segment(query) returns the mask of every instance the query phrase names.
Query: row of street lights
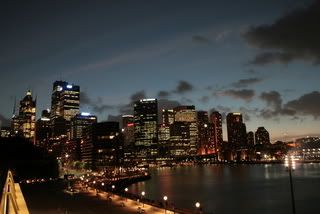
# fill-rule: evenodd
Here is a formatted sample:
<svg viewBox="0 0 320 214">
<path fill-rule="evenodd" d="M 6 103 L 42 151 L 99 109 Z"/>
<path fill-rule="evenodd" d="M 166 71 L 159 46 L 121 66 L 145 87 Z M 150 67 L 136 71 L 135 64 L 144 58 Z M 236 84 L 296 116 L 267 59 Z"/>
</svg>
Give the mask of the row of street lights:
<svg viewBox="0 0 320 214">
<path fill-rule="evenodd" d="M 164 208 L 166 214 L 167 208 L 167 206 L 168 196 L 164 195 L 163 198 L 164 204 Z M 144 207 L 144 202 L 143 200 L 146 194 L 145 191 L 142 191 L 141 193 L 141 197 L 142 207 Z M 196 202 L 195 205 L 196 209 L 199 210 L 200 210 L 201 205 L 200 202 Z M 115 185 L 112 185 L 111 187 L 112 189 L 112 193 L 115 189 Z M 129 189 L 127 187 L 124 189 L 125 193 L 127 193 Z M 103 186 L 104 188 L 105 184 L 103 181 L 101 184 L 102 188 Z M 93 181 L 93 184 L 96 184 L 96 181 Z M 127 197 L 125 197 L 126 202 L 127 201 Z M 88 178 L 86 181 L 88 182 Z"/>
</svg>

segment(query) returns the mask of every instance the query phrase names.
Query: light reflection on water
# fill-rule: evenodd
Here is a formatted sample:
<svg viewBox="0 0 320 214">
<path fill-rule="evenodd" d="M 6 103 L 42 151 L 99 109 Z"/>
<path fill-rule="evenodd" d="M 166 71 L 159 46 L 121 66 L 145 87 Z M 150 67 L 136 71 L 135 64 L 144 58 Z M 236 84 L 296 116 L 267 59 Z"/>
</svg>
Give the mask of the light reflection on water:
<svg viewBox="0 0 320 214">
<path fill-rule="evenodd" d="M 133 185 L 129 188 L 131 192 L 138 194 L 142 191 L 146 191 L 146 197 L 155 200 L 160 200 L 166 194 L 170 203 L 174 203 L 178 207 L 183 207 L 192 209 L 195 201 L 200 201 L 203 206 L 205 212 L 224 214 L 238 213 L 281 214 L 291 213 L 290 190 L 288 172 L 283 165 L 279 164 L 273 165 L 268 164 L 264 165 L 216 165 L 151 169 L 152 179 L 147 181 L 138 183 Z M 297 168 L 293 173 L 293 179 L 295 191 L 297 213 L 320 213 L 319 193 L 320 187 L 320 164 L 297 164 Z"/>
</svg>

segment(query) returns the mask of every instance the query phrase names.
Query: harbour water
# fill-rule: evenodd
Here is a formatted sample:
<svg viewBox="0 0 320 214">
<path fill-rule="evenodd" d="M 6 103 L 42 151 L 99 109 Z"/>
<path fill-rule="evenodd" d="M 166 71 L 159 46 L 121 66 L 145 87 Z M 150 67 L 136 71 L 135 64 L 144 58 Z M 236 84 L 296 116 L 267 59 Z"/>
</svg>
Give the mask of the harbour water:
<svg viewBox="0 0 320 214">
<path fill-rule="evenodd" d="M 149 169 L 152 177 L 150 180 L 133 184 L 129 189 L 132 193 L 139 194 L 144 190 L 147 198 L 154 200 L 161 201 L 165 194 L 168 198 L 168 203 L 172 203 L 176 207 L 193 210 L 197 201 L 201 203 L 204 213 L 223 214 L 232 214 L 236 213 L 241 214 L 288 214 L 292 213 L 292 207 L 290 191 L 289 174 L 283 164 L 271 164 L 241 165 L 213 165 L 169 167 Z M 320 163 L 306 163 L 304 164 L 297 164 L 296 170 L 292 172 L 295 199 L 296 205 L 296 213 L 320 213 Z"/>
</svg>

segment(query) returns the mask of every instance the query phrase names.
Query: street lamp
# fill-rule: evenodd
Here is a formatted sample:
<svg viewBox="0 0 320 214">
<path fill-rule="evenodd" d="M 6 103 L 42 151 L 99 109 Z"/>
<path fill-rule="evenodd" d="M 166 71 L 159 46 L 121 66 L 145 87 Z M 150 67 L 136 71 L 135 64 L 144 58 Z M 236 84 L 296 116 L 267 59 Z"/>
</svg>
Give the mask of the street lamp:
<svg viewBox="0 0 320 214">
<path fill-rule="evenodd" d="M 101 184 L 103 187 L 105 185 L 103 181 Z"/>
<path fill-rule="evenodd" d="M 197 202 L 196 201 L 195 206 L 198 212 L 198 210 L 199 210 L 201 205 L 199 204 L 201 203 Z"/>
<path fill-rule="evenodd" d="M 125 199 L 127 202 L 127 196 L 128 188 L 123 189 L 125 190 L 126 196 L 125 194 Z"/>
<path fill-rule="evenodd" d="M 166 214 L 166 205 L 168 198 L 166 195 L 163 197 L 164 202 L 164 206 L 165 212 Z"/>
<path fill-rule="evenodd" d="M 142 197 L 141 198 L 142 203 L 142 207 L 144 207 L 144 204 L 143 199 L 145 195 L 145 192 L 143 190 L 141 193 Z"/>
<path fill-rule="evenodd" d="M 112 190 L 112 197 L 114 194 L 115 185 L 113 185 L 111 186 Z"/>
<path fill-rule="evenodd" d="M 294 214 L 296 213 L 295 209 L 295 205 L 294 190 L 292 178 L 292 170 L 295 170 L 296 166 L 294 157 L 292 156 L 286 156 L 285 159 L 285 166 L 287 169 L 289 173 L 290 187 L 291 194 L 292 208 L 292 213 Z"/>
</svg>

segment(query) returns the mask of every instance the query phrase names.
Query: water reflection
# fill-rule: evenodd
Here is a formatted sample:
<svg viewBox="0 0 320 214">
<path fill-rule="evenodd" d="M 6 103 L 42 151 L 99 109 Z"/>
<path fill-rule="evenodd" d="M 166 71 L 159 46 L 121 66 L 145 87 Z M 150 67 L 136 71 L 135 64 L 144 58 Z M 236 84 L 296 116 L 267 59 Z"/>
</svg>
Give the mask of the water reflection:
<svg viewBox="0 0 320 214">
<path fill-rule="evenodd" d="M 192 209 L 195 201 L 199 201 L 206 212 L 223 214 L 238 213 L 251 213 L 268 214 L 266 213 L 278 214 L 291 213 L 290 190 L 288 173 L 283 165 L 214 165 L 204 166 L 151 169 L 152 180 L 143 182 L 130 186 L 132 192 L 138 193 L 145 190 L 149 198 L 155 200 L 162 200 L 163 195 L 167 195 L 170 201 L 174 202 L 176 206 Z M 293 178 L 297 203 L 297 213 L 320 213 L 320 205 L 316 202 L 320 199 L 317 189 L 320 189 L 320 164 L 299 164 L 293 174 Z"/>
</svg>

